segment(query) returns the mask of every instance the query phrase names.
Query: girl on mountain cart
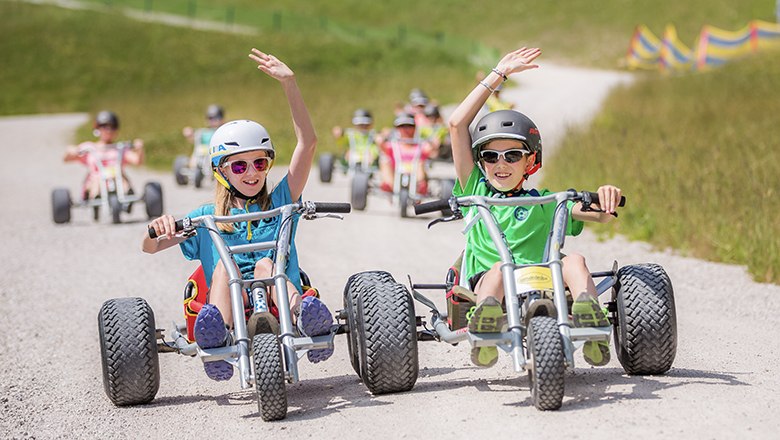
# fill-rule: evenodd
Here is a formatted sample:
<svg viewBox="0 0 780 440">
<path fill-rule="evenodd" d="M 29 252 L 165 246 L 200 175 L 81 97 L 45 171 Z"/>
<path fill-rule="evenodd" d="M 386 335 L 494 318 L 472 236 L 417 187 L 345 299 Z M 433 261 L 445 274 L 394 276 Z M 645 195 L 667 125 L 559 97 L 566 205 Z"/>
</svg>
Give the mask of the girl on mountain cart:
<svg viewBox="0 0 780 440">
<path fill-rule="evenodd" d="M 202 206 L 189 213 L 188 217 L 207 215 L 223 216 L 268 210 L 300 200 L 309 175 L 317 140 L 314 128 L 292 70 L 276 57 L 253 48 L 248 57 L 257 63 L 258 70 L 279 81 L 287 97 L 297 141 L 286 176 L 273 189 L 268 185 L 267 176 L 277 156 L 269 133 L 262 125 L 250 120 L 229 121 L 217 129 L 210 141 L 210 158 L 217 183 L 214 203 Z M 213 348 L 228 345 L 229 330 L 235 320 L 244 318 L 232 316 L 227 273 L 208 234 L 202 233 L 187 237 L 175 235 L 175 218 L 164 214 L 149 225 L 163 240 L 154 240 L 145 235 L 142 246 L 145 252 L 154 253 L 178 244 L 186 258 L 201 262 L 209 288 L 208 303 L 202 307 L 195 320 L 194 337 L 201 348 Z M 292 240 L 286 275 L 289 280 L 287 286 L 291 311 L 300 333 L 306 336 L 315 336 L 327 333 L 333 323 L 331 314 L 312 289 L 302 295 L 301 277 L 296 247 Z M 219 224 L 221 236 L 229 246 L 273 240 L 280 225 L 277 217 L 266 221 L 248 223 Z M 244 279 L 258 279 L 271 277 L 273 273 L 273 251 L 233 255 Z M 204 362 L 207 375 L 214 380 L 227 380 L 233 375 L 233 367 L 225 361 Z M 251 317 L 247 328 L 250 333 L 272 332 L 279 327 L 272 314 L 265 313 L 256 320 Z M 318 362 L 331 357 L 332 349 L 308 350 L 307 356 L 311 362 Z M 275 289 L 271 288 L 269 298 L 274 303 Z M 249 301 L 244 291 L 244 302 Z"/>
</svg>

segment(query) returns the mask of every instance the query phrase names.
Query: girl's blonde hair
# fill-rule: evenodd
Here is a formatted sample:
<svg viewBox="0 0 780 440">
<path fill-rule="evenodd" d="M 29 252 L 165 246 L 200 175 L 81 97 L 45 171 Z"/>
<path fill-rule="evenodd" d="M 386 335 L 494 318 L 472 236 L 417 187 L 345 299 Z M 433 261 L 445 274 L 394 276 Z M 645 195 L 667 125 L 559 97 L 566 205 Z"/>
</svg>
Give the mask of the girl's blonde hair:
<svg viewBox="0 0 780 440">
<path fill-rule="evenodd" d="M 230 210 L 234 205 L 236 197 L 223 185 L 217 183 L 215 197 L 215 216 L 225 216 L 230 215 Z M 268 190 L 268 182 L 266 180 L 259 194 L 251 200 L 260 206 L 261 210 L 268 210 L 271 200 Z M 226 233 L 231 233 L 235 231 L 235 226 L 231 223 L 218 223 L 219 230 Z"/>
</svg>

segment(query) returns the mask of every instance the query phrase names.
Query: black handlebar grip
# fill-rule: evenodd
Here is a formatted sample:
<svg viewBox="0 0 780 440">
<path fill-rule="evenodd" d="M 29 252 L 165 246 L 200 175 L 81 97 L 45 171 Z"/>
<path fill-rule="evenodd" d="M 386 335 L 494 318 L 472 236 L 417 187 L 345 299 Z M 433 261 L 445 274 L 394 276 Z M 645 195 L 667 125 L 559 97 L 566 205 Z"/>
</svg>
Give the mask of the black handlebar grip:
<svg viewBox="0 0 780 440">
<path fill-rule="evenodd" d="M 599 197 L 598 193 L 594 192 L 587 192 L 591 198 L 592 202 L 599 204 Z M 626 199 L 625 196 L 621 196 L 620 202 L 619 202 L 618 206 L 621 207 L 625 206 Z"/>
<path fill-rule="evenodd" d="M 414 206 L 414 210 L 416 215 L 445 210 L 450 209 L 449 199 L 442 199 L 433 201 L 419 204 Z"/>
<path fill-rule="evenodd" d="M 319 213 L 351 213 L 351 203 L 327 202 L 313 202 L 315 207 L 315 211 Z"/>
<path fill-rule="evenodd" d="M 175 231 L 178 232 L 182 231 L 184 228 L 184 219 L 180 219 L 175 222 Z M 155 230 L 153 228 L 149 227 L 148 229 L 148 233 L 149 237 L 153 239 L 158 237 Z"/>
</svg>

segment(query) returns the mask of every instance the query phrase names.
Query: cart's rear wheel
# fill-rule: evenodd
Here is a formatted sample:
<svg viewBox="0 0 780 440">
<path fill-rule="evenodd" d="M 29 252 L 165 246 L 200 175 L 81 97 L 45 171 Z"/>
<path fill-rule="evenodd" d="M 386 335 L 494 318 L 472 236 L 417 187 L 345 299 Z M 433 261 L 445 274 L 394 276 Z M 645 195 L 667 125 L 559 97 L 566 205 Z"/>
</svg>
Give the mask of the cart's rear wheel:
<svg viewBox="0 0 780 440">
<path fill-rule="evenodd" d="M 357 298 L 357 313 L 358 341 L 360 356 L 361 378 L 372 394 L 381 394 L 408 391 L 414 386 L 419 372 L 417 346 L 416 320 L 411 296 L 403 285 L 395 283 L 374 283 L 361 290 Z"/>
<path fill-rule="evenodd" d="M 622 267 L 618 272 L 618 283 L 613 290 L 613 301 L 615 301 L 617 319 L 613 319 L 615 346 L 618 358 L 626 373 L 640 375 L 662 374 L 670 369 L 676 355 L 677 338 L 676 325 L 676 312 L 672 284 L 664 269 L 658 264 L 640 264 Z"/>
<path fill-rule="evenodd" d="M 529 376 L 532 399 L 536 408 L 540 410 L 556 410 L 561 407 L 564 394 L 564 386 L 565 362 L 562 339 L 555 319 L 547 316 L 535 316 L 530 321 L 527 338 L 530 365 Z"/>
<path fill-rule="evenodd" d="M 70 195 L 69 190 L 65 188 L 55 188 L 52 193 L 52 207 L 53 219 L 55 223 L 60 224 L 69 222 L 71 218 L 71 211 L 72 201 Z"/>
<path fill-rule="evenodd" d="M 98 317 L 99 332 L 104 388 L 107 396 L 117 406 L 144 404 L 153 400 L 158 390 L 160 379 L 158 354 L 155 338 L 155 321 L 153 311 L 143 298 L 118 298 L 106 301 L 101 307 Z"/>
<path fill-rule="evenodd" d="M 347 322 L 349 331 L 347 334 L 348 349 L 350 361 L 355 372 L 360 376 L 361 372 L 360 358 L 365 356 L 361 356 L 358 343 L 357 316 L 357 312 L 358 308 L 357 299 L 360 294 L 367 286 L 375 284 L 391 284 L 396 282 L 390 273 L 382 271 L 368 271 L 351 275 L 345 286 L 343 298 L 343 304 L 347 314 Z"/>
<path fill-rule="evenodd" d="M 280 420 L 286 417 L 288 406 L 284 370 L 280 345 L 276 336 L 270 333 L 263 333 L 254 336 L 252 343 L 253 357 L 255 372 L 255 381 L 259 413 L 264 421 Z"/>
<path fill-rule="evenodd" d="M 175 159 L 173 168 L 176 182 L 179 185 L 187 185 L 188 181 L 188 176 L 184 174 L 184 169 L 188 168 L 189 164 L 189 158 L 185 156 L 177 156 Z"/>
</svg>

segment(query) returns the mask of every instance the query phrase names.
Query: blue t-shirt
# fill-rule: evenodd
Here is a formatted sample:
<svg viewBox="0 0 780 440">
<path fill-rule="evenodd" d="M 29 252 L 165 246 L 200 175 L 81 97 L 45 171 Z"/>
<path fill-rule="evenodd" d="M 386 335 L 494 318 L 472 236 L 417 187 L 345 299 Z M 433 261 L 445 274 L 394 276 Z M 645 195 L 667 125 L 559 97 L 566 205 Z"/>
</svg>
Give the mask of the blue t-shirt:
<svg viewBox="0 0 780 440">
<path fill-rule="evenodd" d="M 201 260 L 207 282 L 210 286 L 213 273 L 219 260 L 219 256 L 207 230 L 199 228 L 196 235 L 189 238 L 180 244 L 181 251 L 188 260 Z M 220 233 L 228 246 L 271 241 L 277 239 L 282 216 L 276 216 L 271 218 L 253 222 L 251 240 L 247 240 L 247 222 L 234 224 L 234 233 Z M 295 214 L 292 218 L 292 225 L 290 253 L 285 273 L 294 286 L 301 292 L 300 270 L 298 263 L 297 252 L 294 241 L 299 215 Z M 265 257 L 273 259 L 274 250 L 247 252 L 233 255 L 241 274 L 252 274 L 255 263 Z M 271 202 L 268 209 L 273 209 L 293 202 L 291 196 L 286 175 L 271 193 Z M 204 215 L 213 215 L 215 209 L 214 204 L 206 204 L 189 213 L 187 217 L 196 217 Z M 233 215 L 247 213 L 246 209 L 232 208 L 229 214 Z M 247 212 L 257 212 L 261 210 L 259 204 L 250 204 Z"/>
</svg>

